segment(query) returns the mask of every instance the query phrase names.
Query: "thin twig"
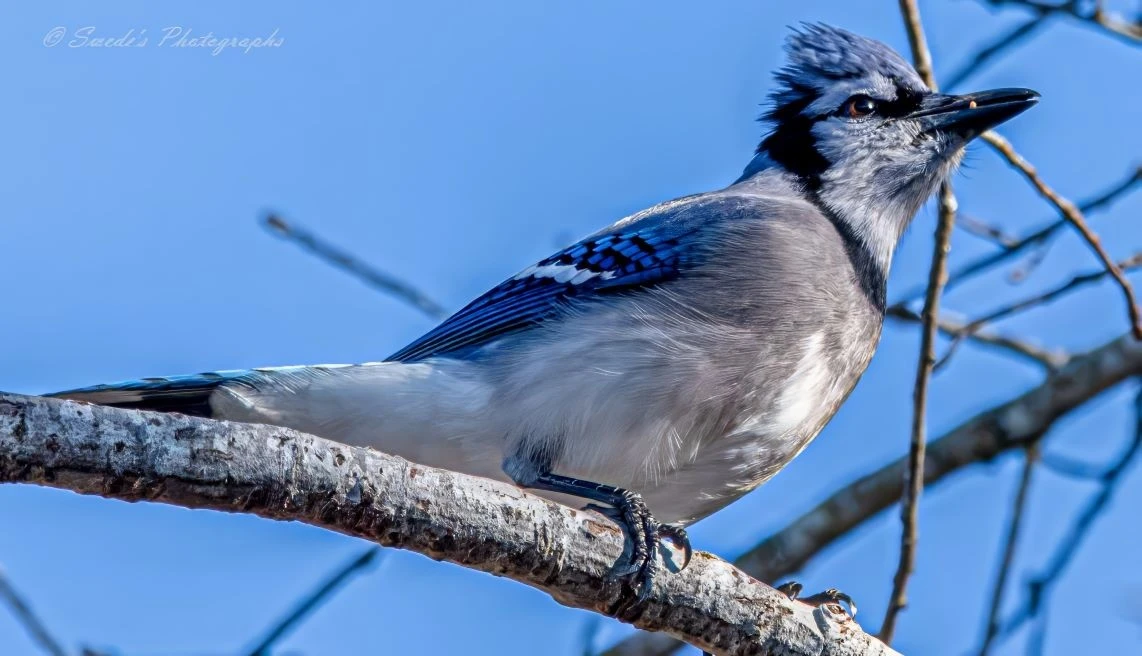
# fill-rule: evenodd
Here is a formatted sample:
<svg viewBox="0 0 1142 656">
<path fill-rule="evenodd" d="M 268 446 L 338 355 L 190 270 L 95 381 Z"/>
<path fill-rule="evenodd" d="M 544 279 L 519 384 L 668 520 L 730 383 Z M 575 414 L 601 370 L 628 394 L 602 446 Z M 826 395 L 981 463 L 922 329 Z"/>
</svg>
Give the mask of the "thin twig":
<svg viewBox="0 0 1142 656">
<path fill-rule="evenodd" d="M 66 651 L 52 635 L 43 622 L 38 618 L 29 605 L 14 587 L 2 569 L 0 569 L 0 597 L 10 608 L 17 621 L 21 624 L 32 638 L 45 652 L 54 656 L 66 656 Z"/>
<path fill-rule="evenodd" d="M 919 503 L 924 483 L 924 468 L 927 434 L 926 426 L 928 394 L 935 361 L 935 349 L 940 296 L 947 277 L 947 259 L 955 218 L 956 201 L 949 184 L 945 183 L 940 190 L 940 208 L 929 280 L 929 290 L 921 316 L 923 322 L 920 353 L 913 397 L 914 404 L 908 467 L 901 507 L 902 530 L 900 559 L 893 581 L 893 589 L 879 636 L 887 644 L 891 644 L 899 612 L 907 605 L 907 584 L 915 565 L 915 557 L 918 539 Z M 913 0 L 901 0 L 902 5 Z"/>
<path fill-rule="evenodd" d="M 1010 164 L 1020 171 L 1045 199 L 1056 207 L 1063 216 L 1080 234 L 1118 283 L 1125 297 L 1131 328 L 1136 338 L 1142 339 L 1142 313 L 1139 309 L 1132 286 L 1121 270 L 1103 247 L 1098 237 L 1089 227 L 1081 211 L 1072 202 L 1058 194 L 1040 178 L 1035 168 L 1021 156 L 1005 138 L 992 130 L 981 135 L 983 139 L 1005 157 Z"/>
<path fill-rule="evenodd" d="M 1097 465 L 1059 454 L 1044 453 L 1041 457 L 1042 465 L 1053 472 L 1064 476 L 1080 480 L 1099 481 L 1104 480 L 1108 468 L 1104 465 Z"/>
<path fill-rule="evenodd" d="M 997 309 L 969 323 L 965 330 L 969 332 L 976 330 L 983 325 L 1009 316 L 1018 312 L 1042 305 L 1082 287 L 1100 281 L 1113 273 L 1109 270 L 1102 269 L 1075 276 L 1068 281 L 1052 289 Z M 1120 263 L 1115 263 L 1115 268 L 1124 271 L 1136 269 L 1142 266 L 1142 252 L 1138 252 Z"/>
<path fill-rule="evenodd" d="M 993 59 L 1033 35 L 1037 29 L 1045 24 L 1045 19 L 1049 14 L 1041 11 L 1037 16 L 1020 25 L 997 39 L 989 45 L 979 50 L 970 61 L 949 77 L 946 88 L 951 89 L 957 87 L 966 79 L 977 72 Z"/>
<path fill-rule="evenodd" d="M 891 644 L 899 614 L 907 603 L 907 584 L 914 569 L 918 538 L 919 503 L 924 484 L 924 468 L 927 436 L 926 417 L 928 394 L 935 358 L 940 297 L 947 278 L 947 258 L 955 222 L 956 200 L 949 182 L 940 188 L 938 221 L 926 295 L 922 315 L 921 345 L 913 397 L 914 405 L 907 473 L 901 503 L 902 534 L 899 562 L 893 580 L 893 587 L 879 636 L 887 644 Z M 916 0 L 898 0 L 908 35 L 913 60 L 916 70 L 931 89 L 936 90 L 937 86 Z"/>
<path fill-rule="evenodd" d="M 1070 354 L 1061 350 L 1049 350 L 1019 339 L 1001 334 L 985 326 L 969 333 L 965 331 L 967 323 L 949 318 L 945 315 L 940 315 L 937 324 L 940 332 L 953 338 L 965 334 L 965 338 L 1032 361 L 1050 371 L 1056 371 L 1065 365 L 1070 359 Z M 892 306 L 887 309 L 885 316 L 917 324 L 921 323 L 921 315 L 905 306 Z"/>
<path fill-rule="evenodd" d="M 1101 478 L 1101 486 L 1081 512 L 1052 556 L 1046 569 L 1027 584 L 1026 597 L 1021 607 L 1003 622 L 996 639 L 1001 640 L 1009 636 L 1029 621 L 1039 617 L 1047 604 L 1050 593 L 1091 531 L 1091 527 L 1107 508 L 1126 471 L 1142 448 L 1142 386 L 1136 393 L 1134 402 L 1135 424 L 1131 441 L 1119 459 L 1104 472 Z M 1032 645 L 1042 642 L 1042 626 L 1032 638 Z"/>
<path fill-rule="evenodd" d="M 309 614 L 317 608 L 339 587 L 352 576 L 376 560 L 381 551 L 377 546 L 367 550 L 347 563 L 300 601 L 293 610 L 272 627 L 258 645 L 249 652 L 250 656 L 268 656 L 273 645 L 290 631 Z"/>
<path fill-rule="evenodd" d="M 947 332 L 954 337 L 946 352 L 935 365 L 938 370 L 947 363 L 965 339 L 970 338 L 988 324 L 1026 310 L 1046 304 L 1087 285 L 1100 281 L 1112 273 L 1107 268 L 1074 276 L 1071 280 L 1051 289 L 1003 306 L 965 324 L 957 330 Z M 1142 251 L 1115 265 L 1122 271 L 1128 271 L 1142 267 Z"/>
<path fill-rule="evenodd" d="M 1024 261 L 1020 263 L 1007 273 L 1007 278 L 1008 282 L 1015 284 L 1021 283 L 1029 279 L 1031 275 L 1042 263 L 1049 252 L 1052 241 L 1045 241 L 1038 246 Z"/>
<path fill-rule="evenodd" d="M 264 226 L 276 235 L 291 241 L 330 264 L 347 272 L 373 287 L 408 303 L 433 319 L 442 319 L 448 314 L 443 307 L 414 286 L 389 274 L 380 271 L 340 249 L 325 242 L 310 232 L 288 223 L 276 214 L 268 214 L 263 221 Z"/>
<path fill-rule="evenodd" d="M 900 9 L 909 41 L 910 49 L 914 67 L 926 85 L 934 91 L 938 89 L 935 79 L 930 51 L 928 48 L 917 3 L 913 0 L 899 0 Z"/>
<path fill-rule="evenodd" d="M 978 274 L 1011 259 L 1028 248 L 1045 244 L 1063 228 L 1067 225 L 1067 220 L 1063 218 L 1051 222 L 1029 233 L 1008 249 L 981 257 L 955 270 L 950 274 L 946 289 L 951 289 Z M 1085 214 L 1108 206 L 1133 189 L 1142 181 L 1142 166 L 1138 166 L 1125 178 L 1100 194 L 1081 203 L 1079 209 Z M 906 293 L 892 307 L 899 307 L 923 297 L 927 288 L 914 288 Z"/>
<path fill-rule="evenodd" d="M 1026 447 L 1024 464 L 1012 507 L 1012 511 L 993 590 L 991 603 L 985 626 L 985 636 L 979 651 L 979 656 L 986 656 L 994 639 L 1000 629 L 999 616 L 1003 599 L 1003 595 L 1013 564 L 1019 535 L 1025 516 L 1025 510 L 1033 472 L 1038 460 L 1038 443 L 1033 442 Z"/>
<path fill-rule="evenodd" d="M 1056 234 L 1068 224 L 1067 218 L 1061 218 L 1046 228 L 1050 231 L 1043 240 L 1036 243 L 1036 250 L 1022 263 L 1008 274 L 1010 282 L 1022 282 L 1042 263 L 1054 242 L 1050 237 Z M 1087 200 L 1079 204 L 1079 209 L 1084 215 L 1109 205 L 1120 197 L 1134 188 L 1142 179 L 1142 166 L 1138 166 L 1131 175 L 1098 196 Z"/>
<path fill-rule="evenodd" d="M 962 213 L 957 216 L 957 227 L 972 235 L 989 241 L 1003 249 L 1010 249 L 1019 243 L 1020 239 L 1005 232 L 1000 228 L 975 217 Z"/>
<path fill-rule="evenodd" d="M 1040 14 L 1056 14 L 1067 15 L 1081 22 L 1098 28 L 1129 43 L 1135 44 L 1142 39 L 1142 23 L 1128 21 L 1103 9 L 1100 3 L 1081 3 L 1076 0 L 1066 0 L 1057 4 L 1034 0 L 985 0 L 995 6 L 1005 5 L 1026 7 Z M 1084 6 L 1091 7 L 1089 11 L 1083 11 Z"/>
<path fill-rule="evenodd" d="M 580 640 L 581 648 L 578 652 L 583 656 L 594 656 L 597 652 L 595 645 L 603 625 L 601 616 L 592 614 L 588 619 L 584 625 L 580 635 Z"/>
</svg>

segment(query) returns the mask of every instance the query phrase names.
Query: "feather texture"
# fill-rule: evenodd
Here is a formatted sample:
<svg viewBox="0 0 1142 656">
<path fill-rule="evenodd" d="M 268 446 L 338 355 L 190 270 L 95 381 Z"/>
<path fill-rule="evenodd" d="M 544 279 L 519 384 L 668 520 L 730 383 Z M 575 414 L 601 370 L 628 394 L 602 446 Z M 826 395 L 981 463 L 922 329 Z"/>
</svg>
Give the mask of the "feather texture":
<svg viewBox="0 0 1142 656">
<path fill-rule="evenodd" d="M 633 226 L 629 229 L 589 237 L 533 265 L 478 298 L 428 333 L 388 358 L 389 361 L 413 362 L 483 345 L 500 336 L 535 325 L 580 300 L 596 295 L 667 281 L 677 276 L 686 255 L 680 241 L 686 234 L 673 234 L 661 224 L 642 229 Z"/>
</svg>

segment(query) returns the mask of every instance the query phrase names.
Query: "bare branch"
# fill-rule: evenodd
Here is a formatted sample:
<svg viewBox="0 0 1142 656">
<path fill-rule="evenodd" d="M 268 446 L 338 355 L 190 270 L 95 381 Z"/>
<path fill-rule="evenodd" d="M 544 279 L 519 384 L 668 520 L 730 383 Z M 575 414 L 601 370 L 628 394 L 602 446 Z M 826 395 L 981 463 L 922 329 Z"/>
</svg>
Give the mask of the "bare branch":
<svg viewBox="0 0 1142 656">
<path fill-rule="evenodd" d="M 996 6 L 1020 6 L 1033 10 L 1041 16 L 1052 14 L 1067 15 L 1082 23 L 1094 26 L 1129 43 L 1136 44 L 1142 40 L 1142 23 L 1129 21 L 1104 10 L 1100 2 L 1080 2 L 1076 0 L 1064 0 L 1058 3 L 1050 3 L 1039 0 L 985 0 L 990 4 Z"/>
<path fill-rule="evenodd" d="M 1045 570 L 1028 583 L 1024 603 L 1011 617 L 1004 621 L 996 639 L 1006 638 L 1025 624 L 1039 616 L 1047 604 L 1051 590 L 1060 579 L 1091 530 L 1093 525 L 1106 509 L 1125 472 L 1142 450 L 1142 387 L 1139 388 L 1134 400 L 1135 418 L 1132 439 L 1118 460 L 1102 474 L 1101 486 L 1078 516 L 1051 558 Z M 1040 651 L 1043 643 L 1041 626 L 1031 641 L 1033 647 L 1037 644 Z M 1035 653 L 1036 649 L 1032 647 L 1031 652 Z"/>
<path fill-rule="evenodd" d="M 1044 198 L 1058 209 L 1063 216 L 1079 233 L 1099 258 L 1107 270 L 1115 279 L 1123 292 L 1133 333 L 1138 339 L 1142 339 L 1142 313 L 1139 309 L 1132 286 L 1123 273 L 1103 247 L 1097 235 L 1089 228 L 1081 211 L 1072 202 L 1058 194 L 1040 178 L 1035 168 L 1014 150 L 1013 146 L 1004 137 L 993 131 L 988 131 L 981 137 L 1007 159 L 1010 164 L 1022 173 Z"/>
<path fill-rule="evenodd" d="M 352 576 L 373 562 L 380 553 L 380 548 L 374 547 L 354 558 L 323 582 L 297 604 L 289 614 L 273 626 L 255 648 L 250 651 L 250 656 L 269 656 L 275 643 L 290 632 L 297 624 L 327 600 L 332 593 Z"/>
<path fill-rule="evenodd" d="M 1001 334 L 984 326 L 972 332 L 966 332 L 967 323 L 941 315 L 937 321 L 940 332 L 953 337 L 963 335 L 965 339 L 975 341 L 981 344 L 999 349 L 1005 352 L 1034 362 L 1050 371 L 1058 370 L 1068 362 L 1071 356 L 1060 349 L 1050 350 L 1035 345 L 1027 341 Z M 886 311 L 887 317 L 913 323 L 920 323 L 921 318 L 919 314 L 903 306 L 891 306 Z M 941 362 L 937 362 L 936 369 L 940 367 Z"/>
<path fill-rule="evenodd" d="M 893 587 L 879 636 L 887 644 L 891 644 L 898 616 L 907 603 L 907 584 L 914 569 L 919 530 L 919 504 L 924 484 L 924 469 L 927 440 L 927 411 L 929 387 L 934 366 L 941 295 L 947 280 L 947 261 L 956 215 L 957 203 L 950 184 L 946 181 L 939 191 L 939 211 L 926 295 L 921 316 L 922 328 L 920 350 L 913 396 L 913 416 L 907 472 L 901 504 L 902 535 L 899 562 L 893 580 Z M 900 0 L 899 5 L 906 27 L 915 67 L 927 85 L 935 91 L 937 86 L 916 0 Z"/>
<path fill-rule="evenodd" d="M 789 598 L 712 555 L 698 552 L 684 571 L 658 577 L 647 602 L 633 606 L 634 588 L 610 575 L 623 558 L 625 541 L 618 527 L 598 514 L 572 510 L 503 483 L 427 467 L 364 448 L 351 447 L 279 427 L 216 421 L 180 415 L 133 411 L 18 395 L 0 395 L 0 482 L 26 482 L 118 499 L 153 501 L 299 521 L 512 579 L 549 593 L 562 604 L 614 616 L 650 631 L 665 631 L 700 648 L 718 654 L 765 653 L 850 656 L 896 654 L 828 605 L 817 609 Z"/>
<path fill-rule="evenodd" d="M 926 85 L 934 91 L 939 90 L 936 81 L 930 51 L 927 45 L 918 6 L 915 0 L 899 0 L 899 5 L 909 42 L 913 66 Z"/>
<path fill-rule="evenodd" d="M 953 355 L 963 341 L 977 332 L 990 323 L 1045 304 L 1085 286 L 1101 280 L 1112 274 L 1107 269 L 1101 269 L 1075 276 L 1067 282 L 1048 290 L 1003 306 L 965 324 L 958 330 L 948 332 L 955 338 L 946 353 L 937 363 L 936 368 L 943 366 Z M 1142 267 L 1142 253 L 1138 253 L 1117 264 L 1123 272 Z"/>
<path fill-rule="evenodd" d="M 1131 190 L 1142 178 L 1142 166 L 1136 168 L 1133 175 L 1101 195 L 1079 205 L 1080 212 L 1088 213 L 1111 203 L 1121 195 Z M 1042 263 L 1054 242 L 1049 238 L 1036 244 L 1036 248 L 1028 259 L 1010 272 L 1008 277 L 1011 282 L 1022 282 Z M 1057 230 L 1067 225 L 1067 221 L 1064 217 L 1051 226 Z"/>
<path fill-rule="evenodd" d="M 1109 270 L 1101 269 L 1074 276 L 1068 281 L 1048 290 L 1021 300 L 1008 304 L 972 321 L 965 327 L 964 332 L 971 332 L 977 330 L 984 325 L 1012 315 L 1050 302 L 1060 297 L 1073 292 L 1082 287 L 1102 280 L 1113 273 Z M 1142 267 L 1142 251 L 1114 265 L 1123 272 Z"/>
<path fill-rule="evenodd" d="M 1009 249 L 1019 243 L 1018 238 L 1005 232 L 1000 228 L 975 217 L 960 212 L 957 217 L 957 227 L 968 233 L 989 241 L 1004 249 Z"/>
<path fill-rule="evenodd" d="M 999 614 L 1002 607 L 1003 596 L 1013 563 L 1019 535 L 1025 515 L 1025 510 L 1033 472 L 1038 460 L 1038 443 L 1030 443 L 1025 450 L 1025 459 L 1023 469 L 1014 499 L 1011 516 L 1008 522 L 1008 531 L 1005 537 L 1000 564 L 997 573 L 990 605 L 985 626 L 985 636 L 979 651 L 979 656 L 986 656 L 994 639 L 997 635 L 1000 627 Z"/>
<path fill-rule="evenodd" d="M 1007 261 L 1028 249 L 1037 246 L 1041 248 L 1067 224 L 1067 220 L 1063 218 L 1049 223 L 1033 231 L 1013 244 L 1008 249 L 981 257 L 955 270 L 950 274 L 946 289 L 950 289 L 972 277 Z M 1088 213 L 1107 207 L 1124 195 L 1136 188 L 1142 180 L 1142 165 L 1133 169 L 1127 177 L 1098 195 L 1083 202 L 1079 207 L 1081 212 Z M 894 303 L 892 307 L 901 307 L 924 295 L 926 288 L 915 288 L 902 295 L 901 300 Z"/>
<path fill-rule="evenodd" d="M 0 598 L 8 605 L 16 619 L 25 629 L 37 645 L 45 652 L 54 656 L 66 656 L 66 651 L 54 637 L 43 622 L 38 617 L 12 584 L 2 568 L 0 568 Z"/>
<path fill-rule="evenodd" d="M 947 278 L 947 256 L 955 220 L 956 201 L 949 183 L 940 189 L 939 216 L 929 278 L 929 288 L 921 315 L 922 327 L 920 352 L 913 395 L 913 418 L 907 471 L 901 508 L 902 530 L 900 559 L 893 581 L 893 588 L 879 636 L 887 644 L 891 644 L 898 614 L 907 604 L 906 592 L 908 580 L 915 566 L 915 554 L 918 540 L 919 502 L 924 484 L 924 468 L 927 439 L 927 410 L 929 385 L 936 360 L 935 355 L 940 297 Z M 902 5 L 907 4 L 912 0 L 902 0 Z"/>
<path fill-rule="evenodd" d="M 969 420 L 928 444 L 925 471 L 925 484 L 930 486 L 964 467 L 991 460 L 1003 453 L 1021 447 L 1043 435 L 1058 419 L 1089 401 L 1107 389 L 1142 373 L 1142 342 L 1125 335 L 1088 353 L 1075 355 L 1060 371 L 1049 374 L 1040 385 Z M 816 554 L 899 500 L 908 463 L 906 458 L 901 458 L 846 484 L 817 506 L 762 542 L 735 561 L 736 565 L 759 580 L 773 582 L 787 577 L 800 569 Z M 670 654 L 679 644 L 663 636 L 636 634 L 605 652 L 609 656 L 649 656 Z"/>
<path fill-rule="evenodd" d="M 286 221 L 276 214 L 268 214 L 262 224 L 274 234 L 293 242 L 328 263 L 358 278 L 368 285 L 382 292 L 393 296 L 415 307 L 430 318 L 441 319 L 448 315 L 446 310 L 438 303 L 411 284 L 394 276 L 380 271 L 340 249 L 325 242 L 315 235 Z"/>
<path fill-rule="evenodd" d="M 1042 465 L 1056 474 L 1080 480 L 1101 481 L 1106 475 L 1108 468 L 1104 465 L 1097 465 L 1068 457 L 1063 455 L 1046 453 L 1041 456 Z"/>
</svg>

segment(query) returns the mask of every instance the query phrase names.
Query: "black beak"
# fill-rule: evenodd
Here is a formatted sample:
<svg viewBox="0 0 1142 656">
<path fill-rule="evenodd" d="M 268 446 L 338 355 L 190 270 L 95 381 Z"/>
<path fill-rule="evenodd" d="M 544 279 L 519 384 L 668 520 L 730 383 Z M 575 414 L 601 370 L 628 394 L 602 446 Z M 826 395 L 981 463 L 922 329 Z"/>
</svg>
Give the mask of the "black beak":
<svg viewBox="0 0 1142 656">
<path fill-rule="evenodd" d="M 1021 113 L 1036 103 L 1041 95 L 1033 90 L 1018 88 L 1005 88 L 961 95 L 930 94 L 922 101 L 920 109 L 906 116 L 920 121 L 926 132 L 948 132 L 969 140 L 989 129 Z"/>
</svg>

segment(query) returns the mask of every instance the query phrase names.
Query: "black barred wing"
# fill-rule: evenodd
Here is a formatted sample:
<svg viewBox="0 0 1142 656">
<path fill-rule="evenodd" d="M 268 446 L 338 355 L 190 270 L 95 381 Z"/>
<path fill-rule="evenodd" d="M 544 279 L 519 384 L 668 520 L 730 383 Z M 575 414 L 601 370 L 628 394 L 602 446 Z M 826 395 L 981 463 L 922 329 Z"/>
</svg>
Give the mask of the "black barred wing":
<svg viewBox="0 0 1142 656">
<path fill-rule="evenodd" d="M 484 294 L 420 338 L 391 356 L 390 361 L 412 362 L 482 345 L 508 333 L 532 327 L 552 315 L 572 299 L 653 285 L 676 277 L 686 258 L 678 238 L 686 236 L 660 225 L 655 228 L 611 233 L 586 239 L 528 268 Z"/>
</svg>

